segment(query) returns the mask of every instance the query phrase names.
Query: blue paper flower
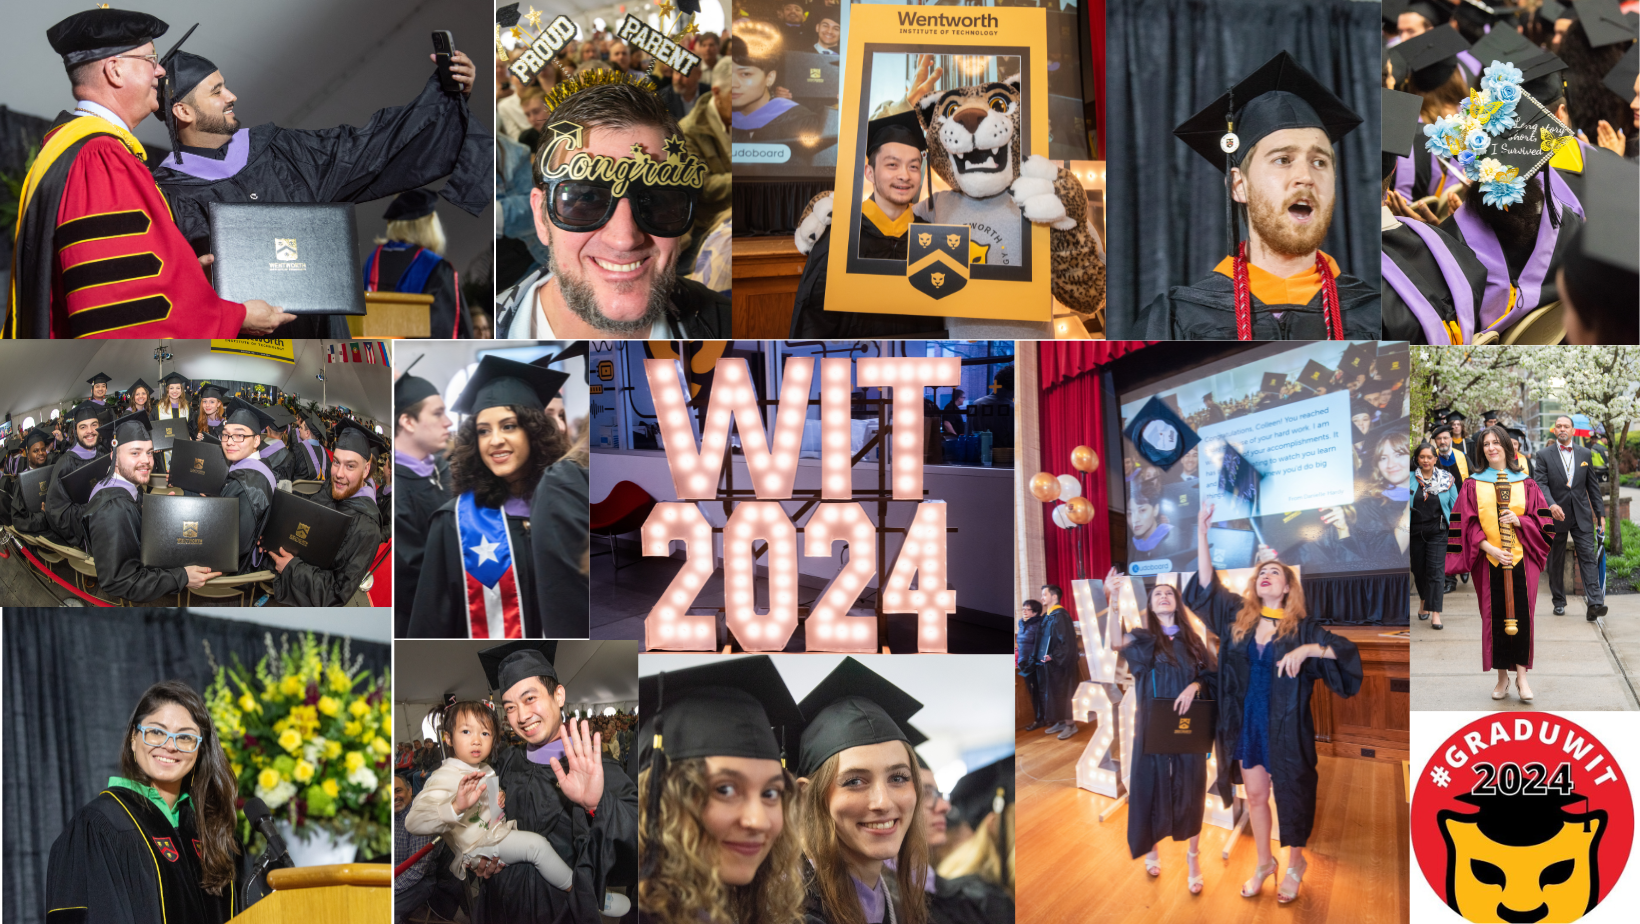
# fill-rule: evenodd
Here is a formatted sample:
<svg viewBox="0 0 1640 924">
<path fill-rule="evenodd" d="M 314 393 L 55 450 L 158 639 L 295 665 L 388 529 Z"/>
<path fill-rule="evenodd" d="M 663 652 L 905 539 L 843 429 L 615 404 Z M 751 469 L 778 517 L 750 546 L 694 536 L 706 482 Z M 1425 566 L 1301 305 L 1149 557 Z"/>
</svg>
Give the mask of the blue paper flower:
<svg viewBox="0 0 1640 924">
<path fill-rule="evenodd" d="M 1483 204 L 1499 208 L 1506 208 L 1510 205 L 1524 201 L 1524 192 L 1525 180 L 1518 177 L 1509 181 L 1495 181 L 1491 183 L 1482 184 Z"/>
<path fill-rule="evenodd" d="M 1508 84 L 1518 85 L 1523 79 L 1523 73 L 1520 69 L 1509 63 L 1497 60 L 1493 60 L 1489 66 L 1484 69 L 1483 74 L 1482 86 L 1487 89 L 1492 90 Z"/>
<path fill-rule="evenodd" d="M 1475 152 L 1468 150 L 1461 151 L 1457 158 L 1458 163 L 1466 169 L 1466 174 L 1471 166 L 1477 163 L 1478 156 Z"/>
<path fill-rule="evenodd" d="M 1486 152 L 1490 144 L 1491 136 L 1484 130 L 1478 130 L 1471 131 L 1464 139 L 1464 146 L 1467 150 L 1477 154 Z"/>
<path fill-rule="evenodd" d="M 1517 84 L 1503 84 L 1490 90 L 1493 101 L 1508 104 L 1514 104 L 1520 100 L 1522 91 Z"/>
</svg>

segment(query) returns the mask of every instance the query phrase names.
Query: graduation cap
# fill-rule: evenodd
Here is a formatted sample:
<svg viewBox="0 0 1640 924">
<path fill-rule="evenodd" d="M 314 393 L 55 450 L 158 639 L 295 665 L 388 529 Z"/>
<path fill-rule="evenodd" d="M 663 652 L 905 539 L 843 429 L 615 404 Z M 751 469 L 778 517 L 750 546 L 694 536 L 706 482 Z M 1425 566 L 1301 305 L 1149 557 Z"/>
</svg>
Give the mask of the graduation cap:
<svg viewBox="0 0 1640 924">
<path fill-rule="evenodd" d="M 1350 415 L 1352 418 L 1359 415 L 1365 414 L 1370 417 L 1376 415 L 1379 409 L 1374 405 L 1358 395 L 1352 395 L 1350 401 Z"/>
<path fill-rule="evenodd" d="M 1500 419 L 1499 413 L 1495 410 L 1486 410 L 1481 412 L 1480 416 L 1483 422 L 1484 423 Z"/>
<path fill-rule="evenodd" d="M 639 678 L 639 713 L 651 731 L 635 743 L 635 771 L 648 764 L 660 737 L 660 748 L 670 761 L 711 756 L 779 760 L 785 756 L 781 740 L 772 729 L 777 726 L 795 728 L 802 724 L 802 714 L 770 656 L 756 654 Z"/>
<path fill-rule="evenodd" d="M 1497 28 L 1490 31 L 1474 43 L 1470 50 L 1472 55 L 1484 65 L 1496 60 L 1511 62 L 1522 60 L 1538 53 L 1539 49 L 1513 28 Z"/>
<path fill-rule="evenodd" d="M 101 372 L 100 372 L 85 381 L 94 386 L 98 384 L 106 384 L 112 381 L 111 377 Z"/>
<path fill-rule="evenodd" d="M 197 22 L 160 58 L 159 63 L 167 73 L 159 82 L 159 117 L 166 127 L 176 164 L 182 163 L 178 123 L 173 110 L 174 103 L 182 96 L 186 95 L 201 80 L 217 69 L 214 65 L 202 58 L 197 59 L 203 64 L 193 64 L 182 59 L 181 47 L 199 26 Z M 187 81 L 186 86 L 179 90 L 182 81 Z M 188 59 L 199 57 L 187 55 Z"/>
<path fill-rule="evenodd" d="M 1261 385 L 1261 393 L 1280 393 L 1286 383 L 1287 375 L 1283 373 L 1273 372 L 1267 372 L 1263 374 Z"/>
<path fill-rule="evenodd" d="M 1420 14 L 1432 28 L 1446 23 L 1451 19 L 1452 11 L 1451 6 L 1443 0 L 1386 0 L 1382 4 L 1384 21 L 1393 25 L 1397 24 L 1399 15 L 1410 12 Z"/>
<path fill-rule="evenodd" d="M 206 398 L 215 398 L 219 400 L 225 399 L 227 395 L 226 389 L 221 386 L 210 383 L 206 383 L 199 388 L 199 398 L 202 400 Z"/>
<path fill-rule="evenodd" d="M 1201 441 L 1199 435 L 1185 423 L 1173 409 L 1153 395 L 1129 423 L 1123 432 L 1145 460 L 1166 471 Z"/>
<path fill-rule="evenodd" d="M 1561 18 L 1574 18 L 1575 14 L 1570 6 L 1561 4 L 1556 0 L 1544 0 L 1536 14 L 1541 18 L 1551 23 Z"/>
<path fill-rule="evenodd" d="M 1543 843 L 1562 831 L 1565 824 L 1581 822 L 1587 831 L 1590 820 L 1605 819 L 1604 809 L 1579 814 L 1569 811 L 1567 807 L 1581 800 L 1588 807 L 1587 796 L 1550 789 L 1543 789 L 1541 795 L 1490 795 L 1467 793 L 1454 796 L 1454 800 L 1477 807 L 1477 812 L 1458 816 L 1459 821 L 1476 824 L 1489 840 L 1506 846 L 1525 847 Z"/>
<path fill-rule="evenodd" d="M 258 434 L 274 424 L 274 419 L 267 411 L 240 398 L 235 397 L 228 400 L 223 418 L 223 424 L 233 424 L 247 427 L 254 433 Z"/>
<path fill-rule="evenodd" d="M 1618 96 L 1627 99 L 1632 99 L 1635 92 L 1635 83 L 1640 74 L 1640 44 L 1631 46 L 1613 68 L 1607 72 L 1603 79 L 1604 85 Z"/>
<path fill-rule="evenodd" d="M 1527 434 L 1523 429 L 1516 427 L 1509 427 L 1505 430 L 1511 437 L 1518 441 L 1524 446 L 1527 442 Z"/>
<path fill-rule="evenodd" d="M 1469 418 L 1458 410 L 1452 410 L 1445 416 L 1446 422 L 1463 422 Z"/>
<path fill-rule="evenodd" d="M 346 450 L 357 453 L 367 461 L 373 460 L 376 454 L 386 450 L 387 444 L 383 438 L 356 421 L 349 419 L 345 419 L 337 424 L 334 451 Z"/>
<path fill-rule="evenodd" d="M 1634 22 L 1628 19 L 1620 10 L 1618 0 L 1574 0 L 1575 19 L 1580 21 L 1591 46 L 1596 48 L 1636 39 L 1637 35 Z"/>
<path fill-rule="evenodd" d="M 120 417 L 98 428 L 101 440 L 115 445 L 138 441 L 147 442 L 153 438 L 150 432 L 148 413 L 139 410 Z"/>
<path fill-rule="evenodd" d="M 1391 52 L 1392 57 L 1398 57 L 1405 66 L 1405 71 L 1397 69 L 1397 75 L 1405 73 L 1405 79 L 1400 82 L 1402 88 L 1418 92 L 1431 92 L 1449 81 L 1458 66 L 1457 54 L 1470 50 L 1469 44 L 1456 30 L 1437 27 L 1398 44 Z"/>
<path fill-rule="evenodd" d="M 1566 71 L 1568 66 L 1562 59 L 1552 53 L 1533 50 L 1533 53 L 1509 62 L 1522 70 L 1521 90 L 1541 102 L 1553 102 L 1565 94 L 1565 79 L 1561 72 Z"/>
<path fill-rule="evenodd" d="M 1408 373 L 1410 366 L 1410 348 L 1405 342 L 1381 342 L 1378 348 L 1376 370 L 1377 376 L 1392 388 L 1396 386 L 1398 381 Z"/>
<path fill-rule="evenodd" d="M 389 221 L 405 221 L 419 219 L 434 212 L 437 199 L 436 194 L 426 189 L 418 188 L 401 193 L 393 200 L 383 214 L 382 218 Z"/>
<path fill-rule="evenodd" d="M 127 52 L 150 42 L 165 34 L 169 24 L 149 14 L 123 10 L 99 8 L 74 14 L 60 21 L 48 29 L 46 35 L 53 50 L 62 57 L 66 69 L 71 70 L 85 63 L 103 59 Z"/>
<path fill-rule="evenodd" d="M 886 143 L 898 143 L 911 146 L 923 152 L 927 150 L 926 132 L 916 111 L 912 109 L 893 115 L 870 120 L 867 126 L 866 158 L 869 163 L 879 148 Z"/>
<path fill-rule="evenodd" d="M 95 403 L 89 400 L 85 400 L 76 404 L 70 414 L 73 427 L 83 420 L 92 419 L 100 419 L 107 407 Z"/>
<path fill-rule="evenodd" d="M 1632 163 L 1602 149 L 1585 152 L 1584 177 L 1587 221 L 1581 230 L 1580 244 L 1571 250 L 1578 255 L 1575 266 L 1570 255 L 1564 270 L 1568 283 L 1592 261 L 1631 274 L 1625 300 L 1615 291 L 1610 306 L 1615 310 L 1619 304 L 1634 302 L 1633 274 L 1640 270 L 1640 177 Z"/>
<path fill-rule="evenodd" d="M 1411 444 L 1411 421 L 1409 417 L 1400 417 L 1395 419 L 1378 423 L 1370 428 L 1360 439 L 1364 467 L 1370 468 L 1376 465 L 1375 452 L 1380 443 L 1388 439 L 1399 436 L 1407 440 L 1409 448 Z"/>
<path fill-rule="evenodd" d="M 485 673 L 490 690 L 504 693 L 519 682 L 530 677 L 543 676 L 559 681 L 552 661 L 556 654 L 557 641 L 543 640 L 518 640 L 479 650 L 478 656 Z"/>
<path fill-rule="evenodd" d="M 1381 127 L 1382 131 L 1381 176 L 1388 179 L 1395 171 L 1398 158 L 1413 156 L 1416 143 L 1421 136 L 1420 112 L 1423 98 L 1412 94 L 1389 89 L 1382 89 Z"/>
<path fill-rule="evenodd" d="M 1440 435 L 1445 434 L 1451 436 L 1454 430 L 1450 424 L 1444 423 L 1437 426 L 1430 431 L 1429 436 L 1432 441 Z"/>
<path fill-rule="evenodd" d="M 23 448 L 27 449 L 33 445 L 40 443 L 50 443 L 54 440 L 50 430 L 43 425 L 40 425 L 30 430 L 26 435 L 23 442 Z"/>
<path fill-rule="evenodd" d="M 1015 801 L 1015 758 L 1011 756 L 967 773 L 959 780 L 950 793 L 952 812 L 972 827 L 977 828 L 989 814 L 1002 812 L 1006 805 Z"/>
<path fill-rule="evenodd" d="M 325 424 L 314 412 L 299 409 L 298 413 L 301 419 L 315 436 L 322 440 L 328 438 L 329 431 Z"/>
<path fill-rule="evenodd" d="M 190 380 L 186 377 L 177 372 L 173 371 L 161 379 L 161 383 L 168 386 L 172 384 L 179 384 L 186 390 L 191 384 Z"/>
<path fill-rule="evenodd" d="M 452 409 L 461 414 L 477 414 L 490 407 L 505 406 L 520 406 L 542 410 L 568 379 L 568 374 L 506 359 L 492 354 L 484 357 Z"/>
<path fill-rule="evenodd" d="M 202 56 L 176 50 L 168 54 L 169 63 L 165 63 L 173 103 L 189 95 L 197 85 L 219 69 L 214 63 Z"/>
<path fill-rule="evenodd" d="M 296 416 L 281 404 L 273 404 L 264 408 L 268 416 L 272 418 L 272 427 L 279 429 L 287 427 L 296 420 Z"/>
<path fill-rule="evenodd" d="M 1369 372 L 1372 361 L 1376 356 L 1376 345 L 1372 342 L 1356 342 L 1347 347 L 1343 353 L 1339 365 L 1339 369 L 1345 372 L 1347 376 L 1364 375 Z"/>
<path fill-rule="evenodd" d="M 1477 0 L 1461 0 L 1453 10 L 1454 17 L 1460 25 L 1469 27 L 1472 35 L 1490 25 L 1497 23 L 1519 11 L 1518 7 L 1497 6 Z"/>
<path fill-rule="evenodd" d="M 1298 128 L 1319 128 L 1335 143 L 1361 124 L 1362 118 L 1297 62 L 1288 52 L 1282 51 L 1200 111 L 1175 128 L 1173 134 L 1223 172 L 1236 165 L 1261 139 L 1277 131 Z"/>
<path fill-rule="evenodd" d="M 803 718 L 797 776 L 811 776 L 830 757 L 849 748 L 893 741 L 910 741 L 902 726 L 922 708 L 922 703 L 852 657 L 847 657 L 798 705 Z"/>
<path fill-rule="evenodd" d="M 128 392 L 134 392 L 137 388 L 141 388 L 152 395 L 154 390 L 152 386 L 148 385 L 145 381 L 139 378 L 129 387 Z"/>
</svg>

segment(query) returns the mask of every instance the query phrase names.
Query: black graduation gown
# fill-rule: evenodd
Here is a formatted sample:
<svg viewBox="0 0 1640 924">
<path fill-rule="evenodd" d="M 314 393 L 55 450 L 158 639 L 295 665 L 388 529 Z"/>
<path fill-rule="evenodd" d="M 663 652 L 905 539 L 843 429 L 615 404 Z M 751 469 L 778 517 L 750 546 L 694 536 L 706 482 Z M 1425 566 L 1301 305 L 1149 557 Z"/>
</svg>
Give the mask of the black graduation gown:
<svg viewBox="0 0 1640 924">
<path fill-rule="evenodd" d="M 139 603 L 178 593 L 187 587 L 188 577 L 185 568 L 152 568 L 141 565 L 141 506 L 123 487 L 111 486 L 96 491 L 89 500 L 82 518 L 87 538 L 87 551 L 95 562 L 98 584 L 103 593 Z"/>
<path fill-rule="evenodd" d="M 357 494 L 339 503 L 332 498 L 328 489 L 321 489 L 311 500 L 331 507 L 351 517 L 332 569 L 321 569 L 299 558 L 293 558 L 273 582 L 274 599 L 283 605 L 328 607 L 348 605 L 368 574 L 382 540 L 382 529 L 378 507 L 373 497 Z"/>
<path fill-rule="evenodd" d="M 456 511 L 457 499 L 453 498 L 435 511 L 429 523 L 423 562 L 410 619 L 409 638 L 468 638 L 470 632 L 464 570 L 457 540 Z M 514 576 L 518 585 L 523 636 L 533 638 L 542 638 L 542 604 L 537 589 L 530 518 L 508 515 L 507 522 L 514 560 Z"/>
<path fill-rule="evenodd" d="M 1470 249 L 1436 226 L 1426 226 L 1441 236 L 1469 284 L 1472 295 L 1460 306 L 1429 247 L 1417 233 L 1397 221 L 1397 227 L 1382 232 L 1382 250 L 1429 301 L 1444 322 L 1460 323 L 1458 318 L 1467 316 L 1474 328 L 1479 329 L 1480 306 L 1487 272 Z M 1382 340 L 1406 340 L 1420 345 L 1430 342 L 1422 325 L 1386 277 L 1381 283 L 1383 327 Z"/>
<path fill-rule="evenodd" d="M 24 499 L 16 484 L 8 500 L 8 505 L 11 515 L 11 524 L 16 531 L 31 535 L 37 535 L 47 532 L 49 524 L 47 514 L 44 509 L 34 507 Z M 34 470 L 25 463 L 19 472 Z"/>
<path fill-rule="evenodd" d="M 1135 629 L 1121 651 L 1134 678 L 1133 690 L 1138 696 L 1129 787 L 1128 842 L 1133 859 L 1147 853 L 1163 839 L 1186 840 L 1201 833 L 1206 796 L 1206 754 L 1149 754 L 1145 746 L 1146 729 L 1153 702 L 1171 703 L 1191 682 L 1201 682 L 1197 697 L 1206 698 L 1212 696 L 1212 674 L 1189 662 L 1188 651 L 1181 641 L 1173 644 L 1174 656 L 1158 655 L 1157 638 L 1145 628 Z"/>
<path fill-rule="evenodd" d="M 239 505 L 239 560 L 238 573 L 244 574 L 256 571 L 263 558 L 257 550 L 256 544 L 267 522 L 273 500 L 274 488 L 262 473 L 250 468 L 230 470 L 219 496 L 238 499 Z"/>
<path fill-rule="evenodd" d="M 62 454 L 55 466 L 45 504 L 45 511 L 49 528 L 58 541 L 83 549 L 85 545 L 85 533 L 81 522 L 84 506 L 73 502 L 60 479 L 93 460 L 82 459 L 70 450 Z"/>
<path fill-rule="evenodd" d="M 825 297 L 829 260 L 831 227 L 827 227 L 809 253 L 794 301 L 790 339 L 836 339 L 845 340 L 876 337 L 902 338 L 908 335 L 943 331 L 944 318 L 912 315 L 825 311 Z M 860 219 L 860 250 L 862 258 L 907 260 L 908 240 L 906 234 L 890 238 L 863 214 Z"/>
<path fill-rule="evenodd" d="M 1558 213 L 1559 225 L 1549 264 L 1542 282 L 1534 309 L 1558 300 L 1557 272 L 1564 262 L 1569 247 L 1584 220 L 1557 196 L 1554 203 Z M 1522 273 L 1530 259 L 1536 244 L 1539 231 L 1539 223 L 1534 223 L 1532 231 L 1519 246 L 1505 247 L 1499 242 L 1509 277 L 1509 284 L 1517 287 Z M 1474 251 L 1486 245 L 1482 242 L 1469 242 L 1458 222 L 1458 212 L 1454 212 L 1439 228 Z M 1484 459 L 1479 459 L 1479 465 L 1485 467 Z"/>
<path fill-rule="evenodd" d="M 315 480 L 319 477 L 308 452 L 309 448 L 298 442 L 287 442 L 284 450 L 289 454 L 290 462 L 288 478 L 293 481 L 304 480 Z"/>
<path fill-rule="evenodd" d="M 1237 340 L 1233 282 L 1228 276 L 1215 272 L 1190 285 L 1174 287 L 1154 299 L 1137 317 L 1132 337 L 1159 340 Z M 1259 340 L 1323 340 L 1328 339 L 1322 309 L 1322 290 L 1318 290 L 1306 305 L 1269 306 L 1251 295 L 1253 338 Z M 1382 335 L 1379 290 L 1346 273 L 1336 277 L 1345 339 L 1376 340 Z M 1280 318 L 1275 317 L 1274 311 L 1283 312 Z"/>
<path fill-rule="evenodd" d="M 530 864 L 511 864 L 484 881 L 474 906 L 474 920 L 492 924 L 535 924 L 540 921 L 570 924 L 599 924 L 603 895 L 609 886 L 634 886 L 637 882 L 638 797 L 636 785 L 616 761 L 603 758 L 604 789 L 595 814 L 591 818 L 583 808 L 562 795 L 551 767 L 530 762 L 523 747 L 507 747 L 491 758 L 506 798 L 508 819 L 518 822 L 518 828 L 542 835 L 573 870 L 574 883 L 568 892 L 551 887 Z"/>
<path fill-rule="evenodd" d="M 581 569 L 590 552 L 589 478 L 587 469 L 570 459 L 562 459 L 546 468 L 536 487 L 531 504 L 531 536 L 535 582 L 543 608 L 539 618 L 545 638 L 580 639 L 589 637 L 590 627 L 589 575 Z"/>
<path fill-rule="evenodd" d="M 450 483 L 449 473 L 442 457 L 436 457 L 434 472 L 423 477 L 402 464 L 394 463 L 394 482 L 398 494 L 393 519 L 394 543 L 395 637 L 402 638 L 410 637 L 410 622 L 426 548 L 428 528 L 434 513 L 451 499 L 447 487 Z"/>
<path fill-rule="evenodd" d="M 931 924 L 1011 924 L 1015 919 L 1015 900 L 1003 889 L 989 882 L 979 875 L 969 875 L 947 880 L 936 875 L 934 892 L 926 897 Z"/>
<path fill-rule="evenodd" d="M 239 911 L 236 887 L 229 884 L 220 896 L 210 895 L 200 885 L 202 871 L 194 813 L 189 800 L 180 802 L 179 824 L 174 827 L 164 813 L 146 797 L 122 786 L 111 786 L 76 812 L 51 847 L 46 878 L 47 924 L 222 924 Z"/>
<path fill-rule="evenodd" d="M 1045 614 L 1042 631 L 1047 655 L 1052 659 L 1037 666 L 1039 688 L 1044 701 L 1044 717 L 1051 725 L 1071 719 L 1071 702 L 1079 676 L 1076 662 L 1077 648 L 1074 625 L 1068 610 L 1061 606 Z"/>
<path fill-rule="evenodd" d="M 429 276 L 420 292 L 434 296 L 430 310 L 429 338 L 439 339 L 456 337 L 470 340 L 473 335 L 470 316 L 466 310 L 457 311 L 460 302 L 454 266 L 447 260 L 441 259 Z M 399 279 L 412 263 L 417 251 L 413 249 L 395 250 L 382 249 L 377 253 L 379 291 L 394 291 Z"/>
<path fill-rule="evenodd" d="M 1364 675 L 1355 644 L 1320 625 L 1317 615 L 1311 612 L 1292 637 L 1271 639 L 1276 662 L 1300 645 L 1313 643 L 1332 648 L 1336 659 L 1306 658 L 1299 677 L 1273 676 L 1269 704 L 1268 754 L 1273 793 L 1278 812 L 1280 846 L 1305 846 L 1314 822 L 1317 781 L 1315 735 L 1310 700 L 1315 680 L 1322 680 L 1335 694 L 1349 698 L 1358 692 Z M 1243 599 L 1225 589 L 1215 573 L 1211 587 L 1204 589 L 1195 575 L 1189 575 L 1183 587 L 1184 602 L 1219 638 L 1217 683 L 1214 694 L 1219 704 L 1215 746 L 1218 771 L 1213 790 L 1227 807 L 1234 799 L 1234 784 L 1243 782 L 1239 761 L 1232 759 L 1239 739 L 1250 672 L 1249 661 L 1256 628 L 1238 643 L 1231 633 Z"/>
<path fill-rule="evenodd" d="M 288 481 L 296 479 L 297 462 L 288 444 L 281 447 L 273 453 L 261 459 L 264 465 L 274 472 L 277 481 Z"/>
</svg>

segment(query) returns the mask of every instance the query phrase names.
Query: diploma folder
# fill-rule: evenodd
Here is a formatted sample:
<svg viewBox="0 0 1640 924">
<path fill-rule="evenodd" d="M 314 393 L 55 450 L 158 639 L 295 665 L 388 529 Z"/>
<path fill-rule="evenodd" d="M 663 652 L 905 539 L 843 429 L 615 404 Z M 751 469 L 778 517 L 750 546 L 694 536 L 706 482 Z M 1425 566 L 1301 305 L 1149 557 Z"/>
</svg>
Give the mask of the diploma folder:
<svg viewBox="0 0 1640 924">
<path fill-rule="evenodd" d="M 205 495 L 219 495 L 227 478 L 228 464 L 220 444 L 203 441 L 185 440 L 174 443 L 169 468 L 169 484 L 183 490 Z"/>
<path fill-rule="evenodd" d="M 220 297 L 240 302 L 258 298 L 295 315 L 324 314 L 366 315 L 353 206 L 347 203 L 305 204 L 255 204 L 212 202 L 209 206 L 215 287 Z"/>
<path fill-rule="evenodd" d="M 158 451 L 170 450 L 176 442 L 192 440 L 186 420 L 174 419 L 152 420 L 150 424 L 151 441 L 153 450 Z"/>
<path fill-rule="evenodd" d="M 60 479 L 69 497 L 74 504 L 83 505 L 88 502 L 93 487 L 107 476 L 112 466 L 112 454 L 104 454 L 81 466 Z"/>
<path fill-rule="evenodd" d="M 239 547 L 239 502 L 237 498 L 199 497 L 184 495 L 146 494 L 142 502 L 141 559 L 144 567 L 171 568 L 196 565 L 226 574 L 238 572 Z"/>
<path fill-rule="evenodd" d="M 39 468 L 21 472 L 17 477 L 17 493 L 27 509 L 37 512 L 42 510 L 49 490 L 50 478 L 56 465 L 47 465 Z"/>
<path fill-rule="evenodd" d="M 1214 741 L 1216 717 L 1216 703 L 1199 692 L 1183 716 L 1174 711 L 1174 698 L 1156 696 L 1154 670 L 1151 675 L 1152 695 L 1146 720 L 1144 752 L 1148 754 L 1205 754 L 1211 751 Z"/>
<path fill-rule="evenodd" d="M 281 548 L 320 569 L 332 569 L 351 517 L 329 506 L 308 499 L 289 491 L 280 490 L 275 492 L 268 519 L 260 538 L 263 549 L 270 552 Z"/>
</svg>

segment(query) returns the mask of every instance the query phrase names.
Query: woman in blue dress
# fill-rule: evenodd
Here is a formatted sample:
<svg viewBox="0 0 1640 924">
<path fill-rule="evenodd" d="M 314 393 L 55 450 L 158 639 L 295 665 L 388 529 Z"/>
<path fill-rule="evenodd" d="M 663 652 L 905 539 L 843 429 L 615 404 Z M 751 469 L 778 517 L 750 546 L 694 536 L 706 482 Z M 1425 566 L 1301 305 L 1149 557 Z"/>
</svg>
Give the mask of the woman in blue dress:
<svg viewBox="0 0 1640 924">
<path fill-rule="evenodd" d="M 1351 697 L 1360 689 L 1362 674 L 1358 651 L 1348 639 L 1330 632 L 1308 616 L 1296 570 L 1277 560 L 1260 563 L 1243 594 L 1227 591 L 1212 568 L 1207 536 L 1215 505 L 1203 503 L 1198 522 L 1199 574 L 1182 588 L 1185 603 L 1218 638 L 1216 694 L 1219 712 L 1215 740 L 1218 771 L 1214 789 L 1226 806 L 1232 804 L 1235 784 L 1244 784 L 1258 864 L 1242 891 L 1243 897 L 1254 898 L 1277 868 L 1270 846 L 1272 792 L 1279 810 L 1281 845 L 1289 849 L 1286 873 L 1277 889 L 1279 903 L 1295 901 L 1307 864 L 1303 850 L 1313 826 L 1318 775 L 1310 697 L 1315 680 L 1320 679 L 1339 696 Z"/>
</svg>

